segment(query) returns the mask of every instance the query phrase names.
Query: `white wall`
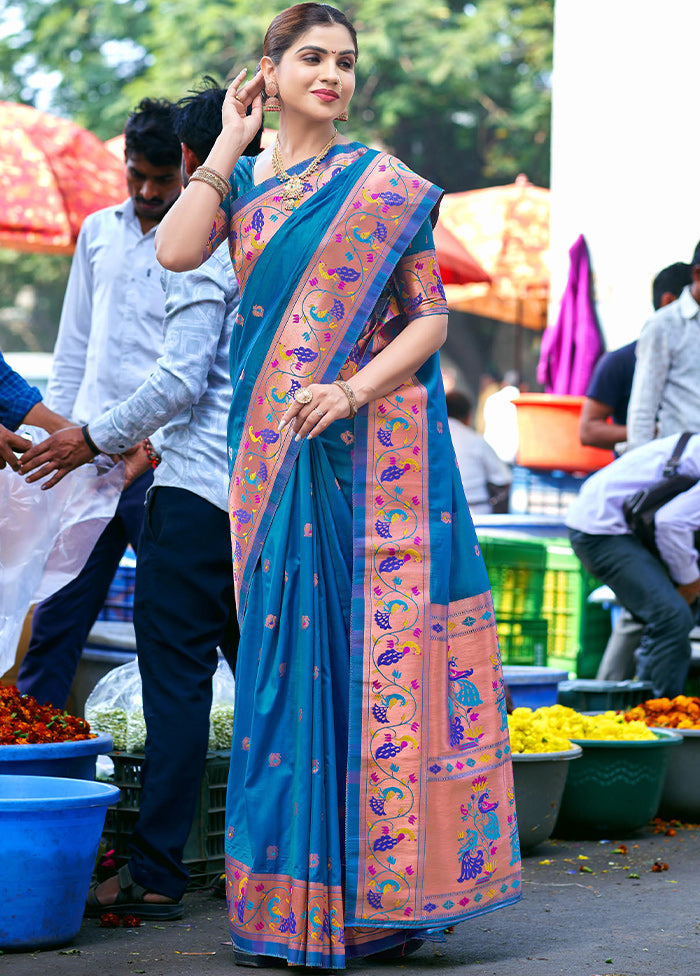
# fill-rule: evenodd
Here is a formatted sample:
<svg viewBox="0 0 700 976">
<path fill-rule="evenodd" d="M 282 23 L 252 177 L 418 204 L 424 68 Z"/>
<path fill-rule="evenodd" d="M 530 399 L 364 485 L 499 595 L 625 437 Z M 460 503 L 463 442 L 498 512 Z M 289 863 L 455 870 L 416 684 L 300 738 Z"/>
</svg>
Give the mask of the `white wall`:
<svg viewBox="0 0 700 976">
<path fill-rule="evenodd" d="M 676 261 L 689 262 L 700 235 L 700 0 L 556 0 L 555 17 L 552 139 L 552 303 L 549 320 L 554 322 L 568 272 L 568 250 L 581 232 L 587 240 L 595 273 L 598 310 L 609 350 L 635 339 L 651 310 L 651 281 L 658 270 Z"/>
</svg>

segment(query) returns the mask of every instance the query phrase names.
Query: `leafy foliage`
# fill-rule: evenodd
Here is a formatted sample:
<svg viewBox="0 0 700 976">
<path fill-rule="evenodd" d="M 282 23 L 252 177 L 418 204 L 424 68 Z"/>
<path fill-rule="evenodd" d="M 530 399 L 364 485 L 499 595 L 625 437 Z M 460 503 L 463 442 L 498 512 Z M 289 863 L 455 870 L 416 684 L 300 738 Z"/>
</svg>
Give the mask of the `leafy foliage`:
<svg viewBox="0 0 700 976">
<path fill-rule="evenodd" d="M 549 78 L 551 70 L 553 0 L 479 0 L 463 8 L 452 0 L 351 0 L 344 8 L 358 29 L 360 48 L 357 89 L 348 130 L 356 137 L 390 147 L 416 169 L 450 191 L 510 181 L 523 170 L 533 182 L 547 185 L 549 164 Z M 17 11 L 25 25 L 0 41 L 0 96 L 35 103 L 46 72 L 57 82 L 51 108 L 76 120 L 106 139 L 120 131 L 127 113 L 145 94 L 177 99 L 206 72 L 224 80 L 245 64 L 252 72 L 260 56 L 265 27 L 284 4 L 267 0 L 208 0 L 128 0 L 6 0 L 3 7 Z"/>
<path fill-rule="evenodd" d="M 345 132 L 366 142 L 388 148 L 448 192 L 510 182 L 523 171 L 534 184 L 549 185 L 550 85 L 554 0 L 474 0 L 465 6 L 458 0 L 351 0 L 341 5 L 357 28 L 360 48 L 356 92 Z M 30 103 L 72 118 L 107 140 L 122 130 L 127 113 L 146 95 L 178 99 L 204 75 L 209 73 L 223 82 L 243 66 L 253 71 L 260 57 L 265 29 L 274 15 L 285 6 L 284 0 L 85 0 L 0 0 L 0 89 L 0 98 Z M 29 257 L 21 255 L 13 262 L 21 277 Z M 7 263 L 0 262 L 0 286 L 3 290 Z M 45 105 L 47 84 L 53 85 L 49 106 Z"/>
</svg>

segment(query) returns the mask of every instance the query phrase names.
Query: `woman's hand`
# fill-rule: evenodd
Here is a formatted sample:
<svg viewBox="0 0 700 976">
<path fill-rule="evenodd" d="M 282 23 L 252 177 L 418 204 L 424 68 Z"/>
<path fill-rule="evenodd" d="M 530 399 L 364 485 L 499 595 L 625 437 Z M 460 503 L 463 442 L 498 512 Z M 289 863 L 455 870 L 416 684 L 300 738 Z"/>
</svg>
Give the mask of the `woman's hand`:
<svg viewBox="0 0 700 976">
<path fill-rule="evenodd" d="M 234 79 L 227 91 L 222 107 L 222 123 L 224 131 L 235 135 L 242 145 L 241 149 L 245 148 L 255 136 L 262 123 L 262 93 L 265 83 L 261 70 L 249 82 L 242 84 L 246 74 L 245 68 Z M 247 108 L 252 105 L 251 115 L 247 115 Z"/>
<path fill-rule="evenodd" d="M 294 399 L 283 416 L 279 426 L 280 431 L 290 424 L 296 433 L 295 440 L 299 441 L 305 437 L 312 439 L 327 429 L 334 421 L 349 417 L 351 412 L 349 400 L 341 388 L 334 384 L 311 384 L 301 389 L 308 391 L 312 397 L 311 401 L 305 404 Z"/>
</svg>

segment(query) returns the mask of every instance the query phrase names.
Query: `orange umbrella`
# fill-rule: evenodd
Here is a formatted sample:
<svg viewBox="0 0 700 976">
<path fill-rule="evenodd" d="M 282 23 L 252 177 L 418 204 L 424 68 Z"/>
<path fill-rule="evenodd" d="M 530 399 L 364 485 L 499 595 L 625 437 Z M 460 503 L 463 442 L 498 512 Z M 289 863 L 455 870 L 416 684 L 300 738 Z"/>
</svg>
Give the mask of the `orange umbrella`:
<svg viewBox="0 0 700 976">
<path fill-rule="evenodd" d="M 72 253 L 83 218 L 93 211 L 117 203 L 126 197 L 123 166 L 96 136 L 72 122 L 39 111 L 29 106 L 0 101 L 0 170 L 4 176 L 0 198 L 0 247 L 37 252 Z"/>
<path fill-rule="evenodd" d="M 440 221 L 474 256 L 491 277 L 491 285 L 446 285 L 447 304 L 453 308 L 538 330 L 546 327 L 550 279 L 548 261 L 549 233 L 549 190 L 531 185 L 525 176 L 519 175 L 514 184 L 445 195 L 441 204 Z"/>
</svg>

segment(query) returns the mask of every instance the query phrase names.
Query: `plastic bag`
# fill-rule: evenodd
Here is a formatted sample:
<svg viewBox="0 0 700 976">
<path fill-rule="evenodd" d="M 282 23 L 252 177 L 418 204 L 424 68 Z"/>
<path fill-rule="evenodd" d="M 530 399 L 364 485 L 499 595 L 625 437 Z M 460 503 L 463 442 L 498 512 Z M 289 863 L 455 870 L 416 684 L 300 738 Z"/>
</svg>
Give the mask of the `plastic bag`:
<svg viewBox="0 0 700 976">
<path fill-rule="evenodd" d="M 213 677 L 213 693 L 212 706 L 210 714 L 210 727 L 209 750 L 220 749 L 230 750 L 232 742 L 232 728 L 235 692 L 235 680 L 230 668 L 223 655 L 219 652 L 219 660 L 216 672 Z"/>
<path fill-rule="evenodd" d="M 104 528 L 114 515 L 124 483 L 124 463 L 114 464 L 108 457 L 100 456 L 99 463 L 82 466 L 71 473 L 52 489 L 41 492 L 39 484 L 29 484 L 8 467 L 0 469 L 0 676 L 12 666 L 24 620 L 31 605 L 50 596 L 79 574 Z M 35 428 L 30 428 L 32 443 L 40 442 L 46 435 Z"/>
<path fill-rule="evenodd" d="M 142 750 L 145 742 L 145 722 L 143 722 L 143 711 L 140 674 L 137 659 L 108 671 L 98 682 L 86 701 L 84 712 L 85 716 L 93 731 L 102 731 L 112 736 L 114 749 L 121 752 L 134 747 L 138 751 Z M 141 743 L 137 733 L 135 725 L 143 724 L 144 729 Z M 129 740 L 136 746 L 129 747 Z M 128 728 L 131 717 L 131 730 Z"/>
<path fill-rule="evenodd" d="M 112 735 L 115 751 L 143 752 L 145 747 L 146 731 L 143 708 L 141 681 L 137 659 L 111 670 L 100 679 L 86 701 L 85 716 L 93 731 L 101 731 Z M 231 748 L 235 685 L 234 677 L 223 655 L 219 654 L 218 666 L 212 681 L 213 697 L 210 715 L 209 742 L 208 747 L 210 751 L 221 749 L 226 750 Z"/>
</svg>

